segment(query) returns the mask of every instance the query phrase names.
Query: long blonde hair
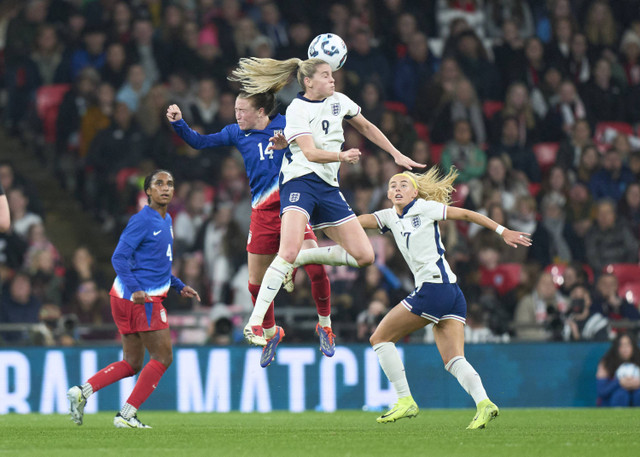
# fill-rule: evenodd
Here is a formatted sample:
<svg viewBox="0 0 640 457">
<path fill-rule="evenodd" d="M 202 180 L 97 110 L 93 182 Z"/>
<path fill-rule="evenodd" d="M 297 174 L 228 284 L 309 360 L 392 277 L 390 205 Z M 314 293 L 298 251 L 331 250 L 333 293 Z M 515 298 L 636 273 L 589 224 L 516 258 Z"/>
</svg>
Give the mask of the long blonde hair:
<svg viewBox="0 0 640 457">
<path fill-rule="evenodd" d="M 438 167 L 432 167 L 427 172 L 420 174 L 414 173 L 407 171 L 400 173 L 408 176 L 413 180 L 418 191 L 418 198 L 435 201 L 448 205 L 452 203 L 451 194 L 454 189 L 453 184 L 459 173 L 453 166 L 446 175 L 442 175 Z"/>
<path fill-rule="evenodd" d="M 282 89 L 289 81 L 292 76 L 296 77 L 298 82 L 303 89 L 305 89 L 304 79 L 307 77 L 311 78 L 315 74 L 317 66 L 321 64 L 327 64 L 323 60 L 315 58 L 306 60 L 302 60 L 297 58 L 293 58 L 282 61 L 269 58 L 260 58 L 250 57 L 248 58 L 241 58 L 237 68 L 233 70 L 228 79 L 240 83 L 243 91 L 251 95 L 269 92 L 275 93 Z"/>
</svg>

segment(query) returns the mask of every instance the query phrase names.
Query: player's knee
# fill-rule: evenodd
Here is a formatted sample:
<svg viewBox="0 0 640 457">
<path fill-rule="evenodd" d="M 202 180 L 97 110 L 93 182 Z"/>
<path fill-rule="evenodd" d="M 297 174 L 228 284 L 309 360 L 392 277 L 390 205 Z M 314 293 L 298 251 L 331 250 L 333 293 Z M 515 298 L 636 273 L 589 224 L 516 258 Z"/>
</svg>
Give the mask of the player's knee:
<svg viewBox="0 0 640 457">
<path fill-rule="evenodd" d="M 290 263 L 294 263 L 295 260 L 299 252 L 299 250 L 294 247 L 287 247 L 285 248 L 280 250 L 278 255 L 284 260 Z"/>
<path fill-rule="evenodd" d="M 359 267 L 365 267 L 370 265 L 374 263 L 375 259 L 375 255 L 372 249 L 363 253 L 357 257 L 356 258 L 357 264 L 358 262 Z"/>
<path fill-rule="evenodd" d="M 125 361 L 129 364 L 132 369 L 134 373 L 134 375 L 137 374 L 141 371 L 143 364 L 143 359 L 139 359 L 127 358 L 125 356 Z"/>
</svg>

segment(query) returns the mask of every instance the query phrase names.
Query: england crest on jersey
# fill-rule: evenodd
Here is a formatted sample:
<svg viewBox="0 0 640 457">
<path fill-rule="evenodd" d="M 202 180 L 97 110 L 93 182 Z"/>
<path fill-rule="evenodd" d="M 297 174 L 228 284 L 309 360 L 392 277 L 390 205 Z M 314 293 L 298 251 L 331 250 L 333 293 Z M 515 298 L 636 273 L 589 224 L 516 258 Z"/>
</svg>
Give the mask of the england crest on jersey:
<svg viewBox="0 0 640 457">
<path fill-rule="evenodd" d="M 341 107 L 340 103 L 332 103 L 331 106 L 332 113 L 334 116 L 338 116 L 341 110 Z"/>
<path fill-rule="evenodd" d="M 412 227 L 417 229 L 421 225 L 421 221 L 419 216 L 414 216 L 411 221 L 411 223 Z"/>
<path fill-rule="evenodd" d="M 292 204 L 293 203 L 298 201 L 300 197 L 300 193 L 296 192 L 292 192 L 294 193 L 290 193 L 289 200 Z"/>
</svg>

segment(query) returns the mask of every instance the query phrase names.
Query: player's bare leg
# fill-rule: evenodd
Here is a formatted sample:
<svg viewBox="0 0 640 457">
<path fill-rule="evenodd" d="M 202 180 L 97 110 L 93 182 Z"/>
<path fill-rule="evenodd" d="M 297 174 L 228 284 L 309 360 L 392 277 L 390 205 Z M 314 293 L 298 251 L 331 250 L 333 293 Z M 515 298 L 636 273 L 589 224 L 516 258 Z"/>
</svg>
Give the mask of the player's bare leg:
<svg viewBox="0 0 640 457">
<path fill-rule="evenodd" d="M 434 325 L 433 329 L 435 341 L 445 365 L 445 369 L 455 377 L 468 394 L 472 396 L 477 408 L 477 412 L 467 429 L 480 429 L 485 427 L 487 423 L 499 415 L 499 408 L 489 400 L 479 375 L 464 357 L 464 323 L 454 319 L 445 319 Z"/>
</svg>

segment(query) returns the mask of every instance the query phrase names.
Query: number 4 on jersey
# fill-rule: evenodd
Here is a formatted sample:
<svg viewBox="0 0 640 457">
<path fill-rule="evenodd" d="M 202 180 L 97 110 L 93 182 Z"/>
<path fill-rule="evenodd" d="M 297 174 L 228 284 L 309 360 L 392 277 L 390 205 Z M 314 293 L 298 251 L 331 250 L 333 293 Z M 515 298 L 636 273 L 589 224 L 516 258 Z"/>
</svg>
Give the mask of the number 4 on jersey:
<svg viewBox="0 0 640 457">
<path fill-rule="evenodd" d="M 172 263 L 172 249 L 171 244 L 168 244 L 168 246 L 167 250 L 166 255 Z"/>
</svg>

